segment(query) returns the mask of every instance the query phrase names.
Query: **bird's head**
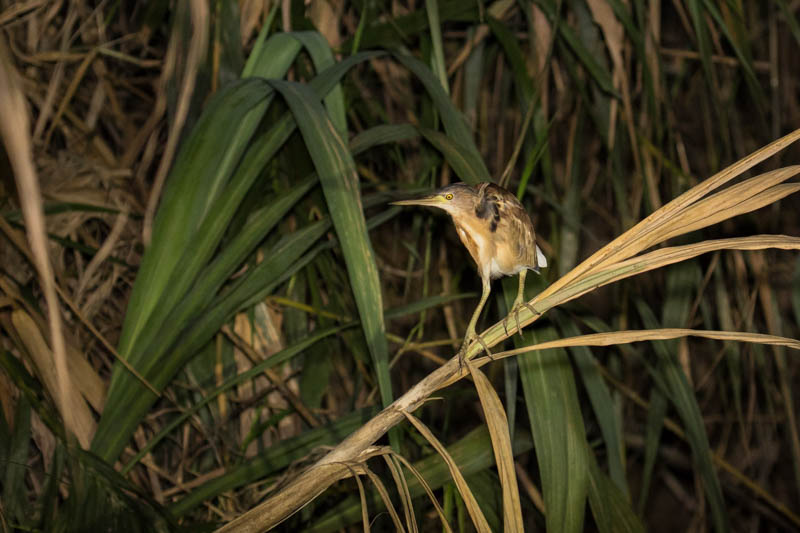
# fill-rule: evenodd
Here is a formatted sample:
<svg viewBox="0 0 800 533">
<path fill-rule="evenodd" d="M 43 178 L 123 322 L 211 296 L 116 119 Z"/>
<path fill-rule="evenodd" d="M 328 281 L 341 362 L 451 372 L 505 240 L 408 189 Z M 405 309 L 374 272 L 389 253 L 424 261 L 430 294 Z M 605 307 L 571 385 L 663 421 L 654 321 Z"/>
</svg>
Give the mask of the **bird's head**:
<svg viewBox="0 0 800 533">
<path fill-rule="evenodd" d="M 459 182 L 444 187 L 430 194 L 417 198 L 392 202 L 393 205 L 417 205 L 435 207 L 442 209 L 454 216 L 461 214 L 473 212 L 477 195 L 476 191 L 470 186 L 464 183 Z"/>
</svg>

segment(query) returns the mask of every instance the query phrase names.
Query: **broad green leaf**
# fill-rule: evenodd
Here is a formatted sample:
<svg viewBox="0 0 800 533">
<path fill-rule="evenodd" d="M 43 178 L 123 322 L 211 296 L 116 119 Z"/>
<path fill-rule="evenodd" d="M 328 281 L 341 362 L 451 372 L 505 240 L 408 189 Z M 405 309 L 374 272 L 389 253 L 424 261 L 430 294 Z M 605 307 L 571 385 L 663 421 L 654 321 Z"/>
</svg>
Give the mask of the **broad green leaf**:
<svg viewBox="0 0 800 533">
<path fill-rule="evenodd" d="M 646 530 L 641 520 L 634 511 L 625 493 L 620 488 L 618 484 L 614 482 L 599 468 L 593 455 L 589 451 L 589 475 L 588 496 L 595 522 L 600 533 L 644 533 Z"/>
<path fill-rule="evenodd" d="M 254 48 L 246 64 L 244 77 L 257 77 L 270 79 L 275 78 L 283 78 L 291 65 L 295 60 L 302 47 L 302 42 L 293 37 L 291 33 L 279 32 L 266 39 L 263 45 Z"/>
<path fill-rule="evenodd" d="M 576 533 L 583 530 L 584 516 L 589 479 L 586 436 L 570 361 L 564 349 L 529 352 L 519 356 L 518 360 L 526 405 L 533 435 L 546 512 L 547 530 L 568 533 Z M 528 345 L 558 338 L 557 332 L 550 327 L 523 334 L 523 344 Z"/>
<path fill-rule="evenodd" d="M 466 183 L 475 184 L 488 180 L 487 176 L 481 173 L 481 168 L 483 161 L 479 155 L 463 146 L 459 145 L 454 139 L 440 132 L 425 128 L 420 127 L 419 131 L 422 135 L 427 140 L 442 153 L 447 162 L 459 178 Z"/>
<path fill-rule="evenodd" d="M 648 412 L 645 432 L 644 463 L 642 470 L 642 480 L 638 506 L 639 513 L 643 515 L 646 505 L 653 473 L 656 463 L 661 436 L 664 425 L 668 403 L 665 395 L 659 387 L 652 387 L 650 395 L 650 404 Z"/>
<path fill-rule="evenodd" d="M 350 150 L 354 156 L 359 154 L 375 146 L 407 140 L 415 138 L 419 136 L 417 128 L 410 124 L 389 124 L 385 125 L 378 125 L 361 132 L 351 139 L 350 144 Z"/>
<path fill-rule="evenodd" d="M 159 209 L 154 221 L 152 242 L 142 260 L 127 310 L 118 349 L 122 357 L 127 357 L 161 298 L 170 293 L 169 282 L 180 260 L 195 244 L 196 232 L 208 212 L 209 207 L 228 180 L 266 108 L 268 94 L 262 82 L 251 80 L 235 83 L 215 95 L 179 152 L 162 197 Z M 110 389 L 113 389 L 123 369 L 115 371 Z M 218 149 L 221 137 L 227 140 L 224 149 Z M 217 135 L 205 135 L 206 131 L 213 128 Z"/>
<path fill-rule="evenodd" d="M 174 305 L 186 305 L 170 317 L 179 316 L 183 322 L 200 313 L 198 305 L 209 300 L 220 285 L 244 258 L 263 237 L 257 230 L 269 231 L 260 222 L 250 225 L 227 252 L 223 251 L 197 282 L 181 270 L 187 265 L 202 266 L 204 255 L 215 249 L 217 241 L 233 215 L 242 195 L 296 126 L 290 113 L 275 122 L 270 130 L 249 148 L 228 187 L 223 188 L 238 154 L 243 151 L 247 131 L 251 130 L 250 122 L 241 123 L 241 115 L 249 111 L 247 100 L 268 103 L 270 91 L 262 80 L 250 79 L 234 84 L 212 100 L 185 144 L 170 175 L 163 200 L 155 220 L 153 245 L 144 256 L 142 264 L 145 274 L 141 281 L 137 278 L 128 312 L 134 318 L 125 318 L 128 329 L 138 328 L 138 335 L 123 333 L 120 349 L 132 355 L 132 364 L 150 369 L 156 374 L 144 373 L 152 383 L 166 385 L 180 366 L 171 363 L 187 361 L 191 354 L 169 359 L 170 364 L 162 364 L 178 335 L 186 333 L 152 316 L 156 313 L 163 314 Z M 143 386 L 126 371 L 115 370 L 116 387 L 113 382 L 91 449 L 109 461 L 117 457 L 153 399 L 150 392 L 141 393 Z M 377 56 L 381 53 L 362 53 L 335 64 L 318 75 L 310 84 L 318 99 L 324 97 L 354 64 Z M 221 139 L 238 147 L 219 151 L 212 145 Z M 209 316 L 216 317 L 210 322 L 222 324 L 217 308 L 198 323 L 206 324 Z M 186 290 L 192 281 L 198 285 L 185 297 L 178 289 Z M 232 314 L 243 303 L 239 301 L 225 310 Z M 291 266 L 297 268 L 312 258 L 313 254 Z M 253 294 L 263 296 L 265 288 L 260 286 Z M 204 230 L 213 229 L 209 234 L 199 234 L 201 223 Z M 198 179 L 217 169 L 210 179 Z M 219 198 L 209 196 L 212 191 L 218 191 Z M 149 323 L 154 327 L 140 327 L 140 323 Z M 182 298 L 184 303 L 172 304 Z M 166 337 L 160 332 L 166 327 Z"/>
<path fill-rule="evenodd" d="M 153 362 L 153 353 L 159 349 L 151 344 L 163 345 L 175 339 L 187 320 L 200 311 L 200 307 L 209 300 L 224 281 L 252 251 L 257 243 L 281 220 L 286 213 L 314 184 L 313 178 L 300 183 L 294 189 L 252 215 L 255 221 L 231 241 L 213 262 L 214 268 L 207 268 L 208 263 L 221 241 L 239 206 L 267 163 L 284 143 L 294 127 L 288 120 L 280 120 L 266 133 L 258 137 L 248 150 L 222 195 L 213 203 L 210 212 L 214 214 L 205 218 L 197 231 L 198 237 L 191 251 L 180 259 L 169 283 L 170 291 L 161 300 L 151 314 L 137 347 L 131 349 L 129 359 L 138 366 L 143 356 Z"/>
<path fill-rule="evenodd" d="M 320 33 L 313 31 L 297 32 L 289 34 L 303 44 L 304 48 L 308 51 L 317 72 L 321 72 L 333 66 L 335 62 L 332 50 L 325 39 Z M 337 83 L 324 97 L 324 103 L 330 119 L 341 135 L 345 135 L 347 130 L 345 111 L 344 97 L 341 85 Z"/>
<path fill-rule="evenodd" d="M 269 32 L 278 12 L 279 4 L 275 3 L 270 11 L 262 27 L 244 66 L 241 77 L 246 78 L 253 76 L 253 72 L 262 54 Z"/>
<path fill-rule="evenodd" d="M 395 58 L 418 77 L 427 91 L 438 111 L 448 137 L 452 139 L 454 143 L 465 151 L 464 157 L 477 165 L 474 171 L 480 177 L 479 182 L 490 181 L 490 175 L 475 144 L 471 131 L 462 113 L 453 106 L 452 102 L 432 72 L 421 62 L 413 57 L 394 53 Z"/>
<path fill-rule="evenodd" d="M 582 381 L 598 423 L 606 445 L 608 465 L 610 476 L 623 496 L 627 496 L 628 490 L 627 480 L 625 472 L 625 450 L 621 440 L 622 432 L 622 422 L 619 418 L 611 395 L 597 368 L 599 363 L 588 347 L 575 347 L 570 349 L 576 367 L 580 373 Z M 555 316 L 564 337 L 580 335 L 580 331 L 576 324 L 559 312 Z"/>
<path fill-rule="evenodd" d="M 367 344 L 372 355 L 382 400 L 385 407 L 393 400 L 388 363 L 388 349 L 385 336 L 381 287 L 374 255 L 367 231 L 361 200 L 355 163 L 346 145 L 311 89 L 304 85 L 272 79 L 272 86 L 283 95 L 294 115 L 318 174 L 345 259 L 352 288 L 361 319 Z"/>
<path fill-rule="evenodd" d="M 319 32 L 313 31 L 277 33 L 268 39 L 262 46 L 255 48 L 248 63 L 247 77 L 259 77 L 271 79 L 279 79 L 284 78 L 289 68 L 303 48 L 307 50 L 318 73 L 323 71 L 333 66 L 335 62 L 331 49 L 324 37 Z M 338 83 L 325 93 L 324 101 L 332 120 L 340 132 L 345 132 L 346 128 L 344 101 L 341 87 Z M 253 60 L 254 55 L 258 58 Z"/>
</svg>

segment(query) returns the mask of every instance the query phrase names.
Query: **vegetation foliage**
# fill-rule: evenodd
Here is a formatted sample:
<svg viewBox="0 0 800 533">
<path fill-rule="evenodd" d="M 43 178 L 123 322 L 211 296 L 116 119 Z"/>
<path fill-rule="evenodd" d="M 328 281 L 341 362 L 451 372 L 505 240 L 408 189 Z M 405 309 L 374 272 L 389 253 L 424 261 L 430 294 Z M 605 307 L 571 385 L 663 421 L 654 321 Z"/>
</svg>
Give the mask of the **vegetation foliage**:
<svg viewBox="0 0 800 533">
<path fill-rule="evenodd" d="M 799 165 L 800 7 L 796 2 L 561 0 L 360 0 L 0 1 L 0 171 L 3 175 L 0 226 L 0 522 L 7 531 L 199 531 L 384 531 L 788 531 L 800 528 L 800 441 L 793 388 L 800 378 L 800 272 Z M 514 192 L 530 212 L 550 266 L 528 284 L 520 331 L 502 322 L 516 293 L 516 279 L 497 281 L 479 330 L 490 353 L 474 342 L 463 365 L 454 356 L 481 285 L 469 257 L 442 214 L 392 206 L 388 202 L 455 181 L 496 181 Z"/>
</svg>

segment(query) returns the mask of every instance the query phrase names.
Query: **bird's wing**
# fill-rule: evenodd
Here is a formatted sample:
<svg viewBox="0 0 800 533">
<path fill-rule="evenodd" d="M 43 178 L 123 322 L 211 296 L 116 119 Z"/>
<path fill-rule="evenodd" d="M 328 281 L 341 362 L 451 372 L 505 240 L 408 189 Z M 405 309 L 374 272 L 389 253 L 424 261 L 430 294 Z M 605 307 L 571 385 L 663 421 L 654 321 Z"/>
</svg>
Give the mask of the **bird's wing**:
<svg viewBox="0 0 800 533">
<path fill-rule="evenodd" d="M 506 234 L 513 242 L 511 243 L 512 249 L 516 249 L 517 258 L 520 263 L 536 270 L 543 265 L 538 261 L 537 247 L 534 227 L 526 210 L 517 202 L 513 203 L 507 202 L 501 211 L 501 218 L 508 226 Z"/>
<path fill-rule="evenodd" d="M 500 210 L 502 201 L 502 195 L 503 189 L 491 183 L 482 183 L 477 186 L 477 197 L 475 205 L 475 215 L 480 219 L 484 219 L 489 224 L 489 228 L 492 233 L 496 233 L 501 216 Z"/>
<path fill-rule="evenodd" d="M 512 193 L 492 183 L 484 183 L 479 186 L 479 197 L 475 214 L 482 218 L 487 218 L 491 215 L 490 227 L 491 231 L 504 241 L 509 250 L 515 257 L 515 262 L 536 270 L 547 265 L 546 260 L 536 244 L 535 232 L 531 218 L 523 206 Z"/>
</svg>

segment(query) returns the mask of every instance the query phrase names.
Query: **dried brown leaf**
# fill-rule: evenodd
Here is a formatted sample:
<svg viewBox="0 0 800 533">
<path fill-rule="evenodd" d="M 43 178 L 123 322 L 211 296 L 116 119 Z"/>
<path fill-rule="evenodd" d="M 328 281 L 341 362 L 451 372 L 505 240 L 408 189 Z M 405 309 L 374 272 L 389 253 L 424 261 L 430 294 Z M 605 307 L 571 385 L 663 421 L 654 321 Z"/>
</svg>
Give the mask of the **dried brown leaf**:
<svg viewBox="0 0 800 533">
<path fill-rule="evenodd" d="M 504 532 L 511 533 L 524 530 L 518 484 L 515 473 L 514 458 L 508 420 L 499 397 L 484 373 L 467 361 L 471 373 L 475 384 L 484 413 L 491 440 L 503 495 Z"/>
<path fill-rule="evenodd" d="M 363 464 L 362 465 L 363 470 L 375 486 L 384 503 L 384 505 L 394 524 L 397 532 L 404 533 L 405 529 L 402 524 L 400 517 L 391 501 L 389 494 L 382 480 L 373 472 Z"/>
<path fill-rule="evenodd" d="M 413 415 L 406 411 L 401 412 L 428 441 L 440 455 L 447 465 L 453 479 L 463 500 L 472 520 L 473 524 L 479 533 L 491 533 L 491 529 L 463 475 L 460 471 L 457 465 L 447 450 L 426 426 L 426 425 Z"/>
<path fill-rule="evenodd" d="M 405 477 L 396 461 L 394 455 L 388 453 L 383 455 L 401 498 L 408 530 L 413 533 L 418 533 L 415 514 L 413 508 L 413 501 Z"/>
<path fill-rule="evenodd" d="M 69 416 L 73 421 L 73 425 L 70 429 L 84 448 L 88 448 L 95 431 L 96 425 L 88 406 L 74 385 L 70 383 L 67 390 L 71 392 L 67 397 L 62 396 L 62 378 L 53 364 L 53 353 L 34 321 L 25 311 L 18 309 L 11 312 L 11 322 L 16 331 L 17 336 L 23 344 L 26 352 L 30 355 L 45 388 L 53 398 L 61 398 L 62 402 L 60 409 L 69 410 Z M 62 410 L 62 414 L 66 422 L 67 417 Z M 72 380 L 71 376 L 67 374 L 66 378 Z"/>
<path fill-rule="evenodd" d="M 426 492 L 431 502 L 434 506 L 445 530 L 448 533 L 452 533 L 452 529 L 447 521 L 442 508 L 434 494 L 432 489 L 425 479 L 422 476 L 419 471 L 402 456 L 396 454 L 392 456 L 408 468 L 417 479 Z"/>
<path fill-rule="evenodd" d="M 663 328 L 650 330 L 631 330 L 581 335 L 537 344 L 494 354 L 490 360 L 489 356 L 474 360 L 480 366 L 493 360 L 538 350 L 580 346 L 608 346 L 646 341 L 679 339 L 690 336 L 725 341 L 749 342 L 770 345 L 784 346 L 800 351 L 800 340 L 777 336 L 757 333 L 704 330 L 697 330 L 681 328 Z"/>
</svg>

